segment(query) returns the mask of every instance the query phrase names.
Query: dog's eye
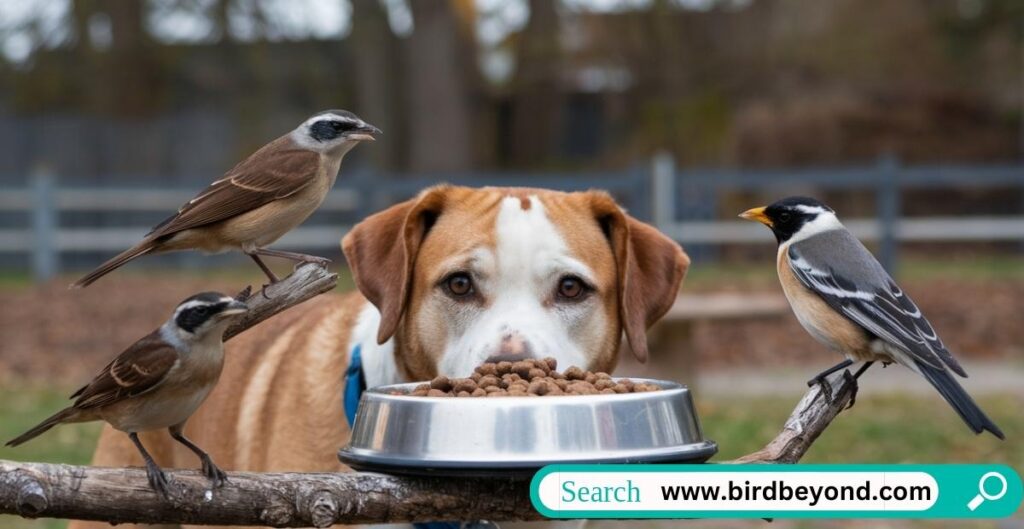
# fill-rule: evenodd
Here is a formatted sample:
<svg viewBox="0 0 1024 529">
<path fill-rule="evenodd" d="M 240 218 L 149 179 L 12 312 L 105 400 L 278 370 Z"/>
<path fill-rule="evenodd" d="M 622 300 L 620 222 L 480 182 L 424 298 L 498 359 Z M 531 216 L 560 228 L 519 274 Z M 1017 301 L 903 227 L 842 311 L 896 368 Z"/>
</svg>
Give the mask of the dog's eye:
<svg viewBox="0 0 1024 529">
<path fill-rule="evenodd" d="M 567 276 L 560 279 L 558 289 L 558 296 L 564 299 L 571 300 L 580 298 L 585 292 L 587 288 L 583 281 L 580 278 L 572 276 Z"/>
<path fill-rule="evenodd" d="M 455 297 L 462 297 L 467 296 L 473 293 L 473 282 L 470 276 L 465 273 L 455 273 L 448 277 L 445 283 L 446 288 L 451 295 Z"/>
</svg>

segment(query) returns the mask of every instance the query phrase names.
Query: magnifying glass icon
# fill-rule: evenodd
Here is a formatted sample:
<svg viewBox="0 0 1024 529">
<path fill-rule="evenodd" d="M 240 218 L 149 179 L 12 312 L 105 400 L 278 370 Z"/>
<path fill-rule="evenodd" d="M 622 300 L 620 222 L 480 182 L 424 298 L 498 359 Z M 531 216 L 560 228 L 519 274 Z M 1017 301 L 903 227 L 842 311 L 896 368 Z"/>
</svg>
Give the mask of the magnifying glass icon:
<svg viewBox="0 0 1024 529">
<path fill-rule="evenodd" d="M 970 511 L 974 511 L 986 500 L 994 501 L 1000 499 L 1006 495 L 1008 487 L 1006 478 L 998 472 L 988 472 L 981 477 L 979 481 L 979 493 L 966 505 Z M 989 478 L 995 478 L 995 480 L 1001 483 L 999 490 L 993 494 L 989 494 L 986 490 L 985 485 Z"/>
</svg>

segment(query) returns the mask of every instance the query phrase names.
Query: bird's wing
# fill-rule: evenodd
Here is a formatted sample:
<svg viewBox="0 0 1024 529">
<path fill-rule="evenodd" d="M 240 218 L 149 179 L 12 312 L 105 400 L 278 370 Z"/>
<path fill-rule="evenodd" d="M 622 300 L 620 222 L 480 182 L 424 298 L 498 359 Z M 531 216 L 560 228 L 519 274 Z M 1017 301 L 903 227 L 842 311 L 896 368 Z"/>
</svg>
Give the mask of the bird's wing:
<svg viewBox="0 0 1024 529">
<path fill-rule="evenodd" d="M 936 368 L 947 366 L 962 377 L 967 375 L 949 351 L 918 307 L 900 288 L 860 241 L 844 229 L 823 232 L 788 246 L 789 265 L 802 284 L 817 294 L 830 306 L 880 339 L 908 353 L 919 361 Z"/>
<path fill-rule="evenodd" d="M 158 331 L 143 338 L 131 346 L 106 366 L 104 370 L 89 383 L 70 397 L 75 398 L 74 407 L 80 409 L 87 409 L 108 405 L 129 398 L 138 396 L 154 389 L 163 382 L 179 360 L 179 353 L 161 338 Z"/>
<path fill-rule="evenodd" d="M 294 147 L 287 135 L 264 147 L 226 173 L 223 178 L 214 182 L 194 198 L 180 208 L 176 214 L 157 225 L 148 235 L 159 237 L 221 221 L 255 209 L 270 202 L 290 196 L 307 186 L 315 180 L 319 164 L 319 153 Z"/>
</svg>

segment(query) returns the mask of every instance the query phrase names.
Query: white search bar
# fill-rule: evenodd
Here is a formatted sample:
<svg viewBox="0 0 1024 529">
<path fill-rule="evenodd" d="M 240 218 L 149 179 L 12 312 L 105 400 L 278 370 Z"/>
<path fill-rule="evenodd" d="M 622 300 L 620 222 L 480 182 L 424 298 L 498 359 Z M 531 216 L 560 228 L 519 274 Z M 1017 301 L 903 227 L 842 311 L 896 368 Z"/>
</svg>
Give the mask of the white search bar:
<svg viewBox="0 0 1024 529">
<path fill-rule="evenodd" d="M 630 511 L 670 511 L 675 513 L 689 511 L 776 511 L 810 512 L 843 511 L 926 511 L 934 505 L 939 495 L 938 483 L 926 472 L 808 472 L 732 471 L 701 472 L 695 470 L 680 472 L 642 471 L 619 471 L 553 472 L 543 477 L 536 489 L 536 500 L 549 510 L 560 513 L 606 511 L 617 511 L 627 518 Z"/>
</svg>

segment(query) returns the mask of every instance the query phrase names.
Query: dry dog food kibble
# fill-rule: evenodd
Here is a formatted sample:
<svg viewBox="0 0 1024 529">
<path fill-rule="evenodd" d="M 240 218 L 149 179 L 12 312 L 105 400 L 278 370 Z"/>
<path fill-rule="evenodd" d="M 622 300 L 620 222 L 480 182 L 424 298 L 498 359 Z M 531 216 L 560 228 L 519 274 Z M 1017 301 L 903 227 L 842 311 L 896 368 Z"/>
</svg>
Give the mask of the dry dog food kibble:
<svg viewBox="0 0 1024 529">
<path fill-rule="evenodd" d="M 561 373 L 556 370 L 557 364 L 554 358 L 530 359 L 513 362 L 486 363 L 479 366 L 469 378 L 450 379 L 444 376 L 438 376 L 429 383 L 421 384 L 408 394 L 412 396 L 447 397 L 484 397 L 582 395 L 644 392 L 661 390 L 659 386 L 647 383 L 636 383 L 626 378 L 615 382 L 607 373 L 586 371 L 574 366 Z"/>
</svg>

